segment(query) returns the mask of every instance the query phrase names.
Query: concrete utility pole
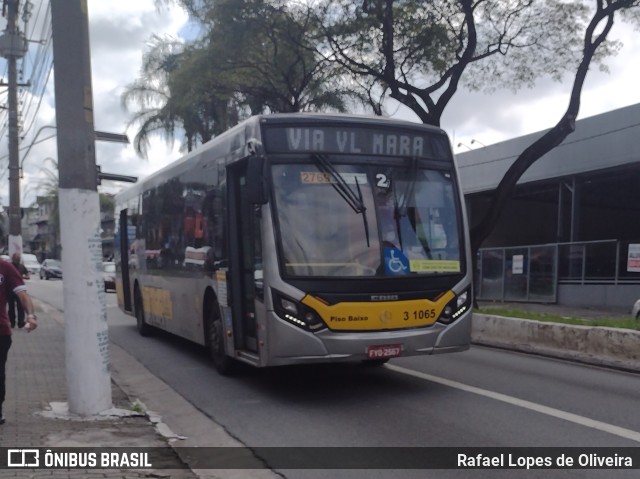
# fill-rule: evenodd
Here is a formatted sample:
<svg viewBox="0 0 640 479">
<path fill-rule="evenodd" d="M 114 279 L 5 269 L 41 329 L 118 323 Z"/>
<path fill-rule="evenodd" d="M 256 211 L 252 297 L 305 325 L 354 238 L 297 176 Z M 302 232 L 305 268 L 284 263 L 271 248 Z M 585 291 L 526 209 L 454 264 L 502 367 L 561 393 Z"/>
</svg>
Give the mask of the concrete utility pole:
<svg viewBox="0 0 640 479">
<path fill-rule="evenodd" d="M 0 54 L 7 59 L 8 67 L 8 105 L 9 123 L 8 127 L 9 135 L 9 206 L 8 210 L 9 222 L 9 255 L 22 251 L 20 192 L 19 129 L 18 125 L 17 78 L 17 59 L 23 57 L 27 50 L 27 41 L 17 27 L 17 23 L 19 0 L 4 0 L 3 6 L 6 7 L 7 26 L 0 38 Z"/>
<path fill-rule="evenodd" d="M 51 0 L 54 63 L 59 180 L 59 207 L 63 266 L 65 273 L 64 292 L 66 367 L 69 407 L 70 412 L 84 416 L 93 415 L 112 407 L 105 293 L 99 271 L 102 255 L 100 231 L 100 216 L 95 155 L 95 145 L 87 0 Z"/>
</svg>

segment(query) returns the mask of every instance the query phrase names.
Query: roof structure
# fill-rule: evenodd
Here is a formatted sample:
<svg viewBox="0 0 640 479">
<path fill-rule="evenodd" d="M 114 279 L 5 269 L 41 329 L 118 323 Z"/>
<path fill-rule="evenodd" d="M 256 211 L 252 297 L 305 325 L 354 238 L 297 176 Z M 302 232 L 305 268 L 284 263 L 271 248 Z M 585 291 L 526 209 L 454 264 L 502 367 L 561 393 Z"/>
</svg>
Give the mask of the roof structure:
<svg viewBox="0 0 640 479">
<path fill-rule="evenodd" d="M 576 129 L 563 143 L 540 159 L 527 170 L 518 183 L 522 184 L 635 164 L 640 161 L 640 103 L 630 106 L 576 121 Z M 466 195 L 495 189 L 509 167 L 521 152 L 548 130 L 544 130 L 456 155 L 463 190 Z"/>
</svg>

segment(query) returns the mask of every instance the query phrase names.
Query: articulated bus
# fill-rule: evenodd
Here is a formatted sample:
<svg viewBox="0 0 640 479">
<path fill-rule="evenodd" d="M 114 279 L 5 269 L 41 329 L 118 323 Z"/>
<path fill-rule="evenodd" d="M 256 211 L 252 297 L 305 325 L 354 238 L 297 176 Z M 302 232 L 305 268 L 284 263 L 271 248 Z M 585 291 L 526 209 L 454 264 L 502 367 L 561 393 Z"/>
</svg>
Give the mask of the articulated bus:
<svg viewBox="0 0 640 479">
<path fill-rule="evenodd" d="M 429 126 L 374 117 L 296 113 L 253 116 L 115 197 L 118 231 L 116 235 L 117 293 L 119 307 L 136 318 L 138 333 L 146 336 L 158 328 L 208 347 L 215 369 L 226 375 L 240 361 L 259 367 L 335 361 L 360 361 L 377 366 L 394 357 L 460 351 L 470 347 L 472 268 L 464 202 L 449 139 L 442 130 Z"/>
</svg>

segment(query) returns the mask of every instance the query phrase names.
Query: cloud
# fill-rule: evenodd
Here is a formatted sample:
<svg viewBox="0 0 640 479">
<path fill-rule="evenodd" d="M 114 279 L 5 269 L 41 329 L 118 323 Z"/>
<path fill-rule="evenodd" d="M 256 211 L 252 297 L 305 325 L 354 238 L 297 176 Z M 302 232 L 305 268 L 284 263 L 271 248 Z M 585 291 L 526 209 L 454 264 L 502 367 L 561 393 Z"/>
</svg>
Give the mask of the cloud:
<svg viewBox="0 0 640 479">
<path fill-rule="evenodd" d="M 561 83 L 541 78 L 533 89 L 523 89 L 514 94 L 510 91 L 499 91 L 489 95 L 477 92 L 459 91 L 443 115 L 442 127 L 451 135 L 455 133 L 454 148 L 460 141 L 469 146 L 471 140 L 475 139 L 486 145 L 550 128 L 555 125 L 568 106 L 570 91 L 574 77 L 566 74 Z M 640 103 L 640 90 L 637 86 L 637 80 L 640 76 L 640 63 L 638 55 L 640 48 L 640 36 L 629 24 L 617 22 L 609 38 L 620 40 L 623 46 L 618 54 L 604 60 L 610 72 L 601 72 L 596 65 L 592 67 L 587 76 L 582 92 L 579 118 L 585 118 L 633 104 Z M 466 148 L 461 147 L 456 149 L 463 152 Z"/>
<path fill-rule="evenodd" d="M 92 76 L 94 100 L 94 122 L 97 130 L 121 133 L 125 131 L 132 115 L 121 107 L 120 97 L 125 88 L 139 76 L 143 52 L 152 34 L 179 36 L 194 31 L 183 10 L 173 6 L 156 7 L 156 0 L 87 0 L 90 26 Z M 446 109 L 442 119 L 442 127 L 453 137 L 454 147 L 459 141 L 469 145 L 472 139 L 486 145 L 551 127 L 558 119 L 566 107 L 572 78 L 567 77 L 561 84 L 542 77 L 534 89 L 522 89 L 516 93 L 506 90 L 488 94 L 460 90 Z M 640 35 L 626 24 L 617 22 L 610 36 L 621 40 L 624 45 L 618 56 L 606 59 L 611 73 L 606 74 L 594 69 L 589 73 L 582 97 L 581 118 L 640 102 L 640 90 L 637 86 L 637 80 L 640 76 L 640 62 L 637 54 L 640 50 Z M 149 175 L 180 156 L 179 141 L 169 146 L 160 136 L 152 139 L 148 161 L 136 156 L 132 146 L 102 143 L 96 144 L 96 159 L 104 171 L 142 177 Z M 48 157 L 56 158 L 56 144 L 53 138 L 33 146 L 25 163 L 28 182 L 37 182 L 39 165 Z M 51 75 L 45 97 L 41 103 L 38 120 L 29 134 L 34 135 L 42 126 L 55 124 L 53 75 Z M 390 104 L 387 110 L 394 112 L 397 117 L 418 121 L 417 117 L 404 107 Z M 0 194 L 3 204 L 7 203 L 8 191 L 7 174 L 0 185 Z M 0 146 L 0 157 L 6 153 L 6 134 Z M 41 141 L 53 132 L 45 128 L 38 137 Z M 136 131 L 130 127 L 127 132 L 132 141 Z M 112 184 L 105 184 L 106 189 L 117 188 Z M 23 146 L 34 139 L 26 137 Z"/>
</svg>

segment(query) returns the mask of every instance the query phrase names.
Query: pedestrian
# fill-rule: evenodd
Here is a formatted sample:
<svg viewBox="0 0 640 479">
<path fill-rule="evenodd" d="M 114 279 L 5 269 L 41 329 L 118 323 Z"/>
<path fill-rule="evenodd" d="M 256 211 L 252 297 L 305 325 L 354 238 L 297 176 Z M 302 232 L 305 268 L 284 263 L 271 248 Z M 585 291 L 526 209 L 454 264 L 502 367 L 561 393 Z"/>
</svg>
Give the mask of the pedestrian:
<svg viewBox="0 0 640 479">
<path fill-rule="evenodd" d="M 24 325 L 29 333 L 37 328 L 37 319 L 34 313 L 34 307 L 23 280 L 22 276 L 18 271 L 11 263 L 4 261 L 0 261 L 0 425 L 5 423 L 2 408 L 5 398 L 5 369 L 8 352 L 12 343 L 12 331 L 6 309 L 8 298 L 11 294 L 15 294 L 26 314 L 27 323 Z"/>
<path fill-rule="evenodd" d="M 20 300 L 18 298 L 13 292 L 10 292 L 8 299 L 9 317 L 11 328 L 15 328 L 16 324 L 16 315 L 17 317 L 17 323 L 19 328 L 21 328 L 25 325 L 24 319 L 25 315 L 23 307 Z M 17 252 L 12 255 L 12 263 L 23 279 L 30 279 L 28 271 L 22 262 L 20 253 Z"/>
</svg>

